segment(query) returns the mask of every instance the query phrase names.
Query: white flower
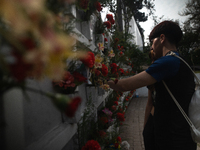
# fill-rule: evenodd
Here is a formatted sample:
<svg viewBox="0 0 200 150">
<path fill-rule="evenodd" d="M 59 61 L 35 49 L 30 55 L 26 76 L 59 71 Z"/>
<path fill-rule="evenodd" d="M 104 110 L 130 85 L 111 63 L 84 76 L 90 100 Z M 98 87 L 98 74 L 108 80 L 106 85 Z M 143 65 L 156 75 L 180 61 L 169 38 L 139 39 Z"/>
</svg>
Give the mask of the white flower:
<svg viewBox="0 0 200 150">
<path fill-rule="evenodd" d="M 121 146 L 121 150 L 129 150 L 130 146 L 130 144 L 126 141 L 122 141 Z"/>
</svg>

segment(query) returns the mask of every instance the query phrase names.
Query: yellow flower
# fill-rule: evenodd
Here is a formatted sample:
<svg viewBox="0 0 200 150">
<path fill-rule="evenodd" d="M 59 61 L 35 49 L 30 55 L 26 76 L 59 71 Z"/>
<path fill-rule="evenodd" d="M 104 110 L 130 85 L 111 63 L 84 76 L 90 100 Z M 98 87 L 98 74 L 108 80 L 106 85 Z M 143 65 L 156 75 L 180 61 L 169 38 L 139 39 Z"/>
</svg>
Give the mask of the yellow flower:
<svg viewBox="0 0 200 150">
<path fill-rule="evenodd" d="M 104 84 L 100 86 L 102 89 L 106 90 L 110 89 L 109 85 L 108 84 Z"/>
<path fill-rule="evenodd" d="M 103 59 L 98 53 L 95 57 L 95 65 L 94 63 L 95 68 L 102 68 L 102 64 L 101 63 Z"/>
<path fill-rule="evenodd" d="M 108 56 L 111 57 L 115 57 L 115 52 L 114 54 L 113 50 L 110 51 Z"/>
</svg>

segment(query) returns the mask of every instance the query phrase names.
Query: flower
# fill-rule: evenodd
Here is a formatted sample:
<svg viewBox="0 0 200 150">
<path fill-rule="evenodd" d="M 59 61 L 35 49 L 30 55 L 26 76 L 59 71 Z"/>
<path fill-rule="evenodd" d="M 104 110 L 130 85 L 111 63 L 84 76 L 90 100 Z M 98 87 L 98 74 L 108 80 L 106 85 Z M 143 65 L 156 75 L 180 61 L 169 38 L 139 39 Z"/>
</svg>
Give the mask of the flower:
<svg viewBox="0 0 200 150">
<path fill-rule="evenodd" d="M 91 140 L 87 141 L 88 142 L 84 145 L 86 146 L 83 146 L 81 150 L 101 150 L 101 148 L 98 142 L 94 140 Z"/>
<path fill-rule="evenodd" d="M 121 72 L 121 75 L 124 74 L 124 70 L 121 68 L 120 68 L 117 70 Z"/>
<path fill-rule="evenodd" d="M 103 59 L 98 53 L 95 57 L 95 62 L 94 67 L 97 68 L 102 68 L 102 64 L 101 63 Z"/>
<path fill-rule="evenodd" d="M 77 109 L 81 102 L 81 98 L 80 97 L 76 97 L 72 99 L 72 100 L 66 108 L 65 113 L 68 117 L 73 117 L 74 116 Z"/>
<path fill-rule="evenodd" d="M 103 39 L 105 40 L 103 41 L 108 42 L 108 39 L 106 38 Z"/>
<path fill-rule="evenodd" d="M 97 45 L 99 50 L 104 51 L 104 43 L 98 43 Z"/>
<path fill-rule="evenodd" d="M 115 55 L 115 54 L 112 49 L 108 54 L 109 57 L 114 57 Z"/>
<path fill-rule="evenodd" d="M 90 68 L 92 68 L 94 66 L 95 58 L 94 53 L 93 53 L 89 51 L 87 54 L 88 55 L 84 58 L 80 59 L 84 64 Z"/>
<path fill-rule="evenodd" d="M 116 110 L 116 106 L 114 105 L 110 108 L 114 111 Z"/>
<path fill-rule="evenodd" d="M 112 112 L 107 108 L 103 109 L 105 110 L 102 110 L 106 115 L 111 116 L 112 116 Z"/>
<path fill-rule="evenodd" d="M 117 140 L 117 142 L 121 143 L 121 137 L 119 135 L 116 140 Z"/>
<path fill-rule="evenodd" d="M 122 141 L 121 146 L 121 150 L 129 150 L 130 146 L 130 144 L 126 141 Z"/>
<path fill-rule="evenodd" d="M 120 145 L 118 144 L 120 143 L 115 143 L 115 149 L 118 149 Z"/>
<path fill-rule="evenodd" d="M 94 4 L 96 8 L 99 12 L 103 9 L 102 8 L 101 5 L 98 1 Z"/>
<path fill-rule="evenodd" d="M 109 123 L 108 122 L 108 118 L 106 117 L 101 117 L 100 119 L 103 124 Z"/>
<path fill-rule="evenodd" d="M 109 21 L 113 20 L 113 15 L 111 14 L 107 14 L 106 17 Z"/>
<path fill-rule="evenodd" d="M 102 130 L 101 129 L 98 133 L 100 137 L 104 138 L 105 136 L 106 138 L 106 132 Z"/>
<path fill-rule="evenodd" d="M 104 84 L 99 87 L 105 90 L 107 90 L 111 87 L 107 84 Z"/>
<path fill-rule="evenodd" d="M 119 42 L 119 39 L 117 38 L 116 37 L 114 42 L 117 43 Z"/>
<path fill-rule="evenodd" d="M 120 121 L 125 121 L 124 114 L 122 113 L 117 113 L 117 117 L 119 120 Z"/>
<path fill-rule="evenodd" d="M 72 99 L 71 100 L 68 96 L 61 94 L 54 94 L 56 95 L 49 93 L 47 93 L 46 96 L 50 97 L 53 102 L 58 109 L 62 112 L 66 112 L 64 113 L 69 117 L 73 117 L 81 101 L 81 98 L 80 97 L 76 97 Z"/>
<path fill-rule="evenodd" d="M 107 76 L 108 72 L 108 69 L 106 65 L 104 64 L 102 64 L 101 73 L 102 71 L 103 76 Z"/>
<path fill-rule="evenodd" d="M 80 83 L 85 82 L 86 82 L 87 78 L 86 79 L 83 75 L 76 71 L 74 71 L 73 74 L 73 76 L 76 82 L 77 81 L 80 85 Z"/>
<path fill-rule="evenodd" d="M 74 78 L 69 71 L 65 71 L 63 79 L 59 81 L 54 80 L 54 82 L 53 80 L 54 85 L 59 85 L 60 87 L 64 87 L 66 89 L 69 87 L 75 87 L 76 86 L 74 82 Z"/>
<path fill-rule="evenodd" d="M 95 69 L 95 75 L 98 76 L 102 73 L 97 69 Z"/>
<path fill-rule="evenodd" d="M 116 101 L 113 102 L 115 103 L 113 104 L 118 105 L 118 102 Z"/>
<path fill-rule="evenodd" d="M 106 29 L 110 29 L 111 27 L 111 23 L 109 21 L 105 21 L 103 24 L 108 28 Z"/>
<path fill-rule="evenodd" d="M 114 18 L 113 20 L 110 20 L 111 24 L 114 24 L 115 22 Z"/>
<path fill-rule="evenodd" d="M 80 7 L 83 9 L 87 9 L 89 5 L 89 0 L 80 0 Z"/>
<path fill-rule="evenodd" d="M 119 54 L 121 57 L 123 54 L 122 50 Z"/>
<path fill-rule="evenodd" d="M 117 67 L 118 67 L 116 63 L 112 63 L 110 66 L 111 68 L 111 72 L 112 74 L 117 73 Z"/>
</svg>

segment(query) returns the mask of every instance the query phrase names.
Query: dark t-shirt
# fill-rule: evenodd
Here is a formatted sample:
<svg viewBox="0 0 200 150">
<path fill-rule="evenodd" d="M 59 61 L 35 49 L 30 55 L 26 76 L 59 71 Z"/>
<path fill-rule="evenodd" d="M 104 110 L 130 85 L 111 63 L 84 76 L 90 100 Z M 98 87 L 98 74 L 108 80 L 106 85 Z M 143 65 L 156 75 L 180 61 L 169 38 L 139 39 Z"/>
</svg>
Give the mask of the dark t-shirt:
<svg viewBox="0 0 200 150">
<path fill-rule="evenodd" d="M 167 91 L 162 82 L 164 80 L 168 87 L 183 109 L 188 114 L 188 109 L 191 98 L 194 92 L 195 85 L 194 82 L 194 78 L 193 74 L 189 68 L 178 58 L 173 56 L 163 56 L 154 62 L 146 71 L 149 74 L 157 80 L 157 82 L 155 85 L 156 95 L 155 99 L 156 103 L 155 104 L 154 120 L 155 130 L 155 136 L 156 144 L 159 150 L 196 150 L 196 145 L 192 140 L 190 132 L 190 128 L 188 124 L 178 108 Z M 179 54 L 176 52 L 177 56 Z"/>
</svg>

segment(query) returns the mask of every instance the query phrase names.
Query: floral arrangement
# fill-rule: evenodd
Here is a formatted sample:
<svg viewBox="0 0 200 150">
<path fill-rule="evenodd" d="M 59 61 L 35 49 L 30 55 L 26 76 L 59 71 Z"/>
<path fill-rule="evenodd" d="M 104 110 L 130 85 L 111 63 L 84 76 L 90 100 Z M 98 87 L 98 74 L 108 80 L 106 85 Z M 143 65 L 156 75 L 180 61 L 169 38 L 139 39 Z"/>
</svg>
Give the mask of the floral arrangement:
<svg viewBox="0 0 200 150">
<path fill-rule="evenodd" d="M 98 148 L 105 149 L 113 149 L 124 150 L 129 149 L 130 145 L 127 141 L 122 141 L 121 137 L 119 135 L 118 131 L 116 131 L 116 128 L 119 127 L 124 120 L 125 119 L 124 114 L 126 110 L 127 109 L 123 106 L 119 106 L 116 102 L 120 101 L 120 99 L 123 95 L 123 93 L 114 91 L 109 95 L 105 108 L 104 106 L 98 113 L 98 119 L 95 123 L 93 119 L 86 119 L 88 118 L 92 118 L 91 113 L 94 109 L 93 110 L 94 105 L 90 102 L 92 100 L 88 100 L 87 108 L 85 110 L 83 117 L 82 123 L 78 125 L 81 130 L 79 130 L 79 134 L 82 139 L 83 134 L 84 135 L 83 142 L 81 145 L 81 149 L 94 149 Z M 132 91 L 127 95 L 130 99 L 133 92 L 134 91 Z M 109 126 L 110 127 L 114 128 L 112 130 L 108 130 Z M 115 105 L 115 109 L 111 109 L 114 107 Z"/>
<path fill-rule="evenodd" d="M 65 63 L 67 59 L 80 59 L 84 56 L 84 52 L 73 52 L 75 40 L 71 35 L 64 33 L 61 27 L 61 19 L 58 14 L 46 7 L 46 0 L 34 1 L 8 0 L 2 0 L 0 7 L 0 28 L 1 44 L 0 59 L 1 63 L 0 72 L 0 83 L 1 87 L 0 90 L 1 94 L 14 87 L 20 87 L 24 92 L 28 90 L 34 92 L 40 93 L 50 98 L 58 109 L 66 114 L 67 116 L 72 117 L 74 114 L 81 101 L 79 97 L 72 99 L 64 95 L 52 94 L 27 87 L 26 84 L 26 79 L 29 78 L 39 80 L 47 77 L 53 80 L 63 80 L 58 85 L 65 88 L 75 86 L 73 82 L 82 82 L 83 79 L 76 73 L 74 77 L 64 69 L 68 67 Z M 64 1 L 57 2 L 61 5 L 65 2 Z M 67 0 L 66 3 L 71 3 L 72 1 Z M 65 77 L 65 81 L 61 78 Z"/>
</svg>

